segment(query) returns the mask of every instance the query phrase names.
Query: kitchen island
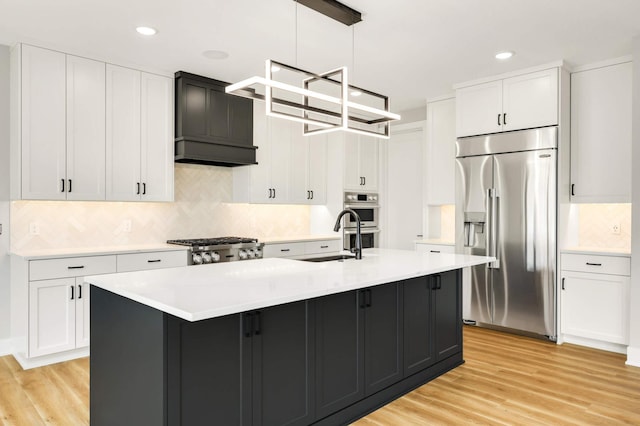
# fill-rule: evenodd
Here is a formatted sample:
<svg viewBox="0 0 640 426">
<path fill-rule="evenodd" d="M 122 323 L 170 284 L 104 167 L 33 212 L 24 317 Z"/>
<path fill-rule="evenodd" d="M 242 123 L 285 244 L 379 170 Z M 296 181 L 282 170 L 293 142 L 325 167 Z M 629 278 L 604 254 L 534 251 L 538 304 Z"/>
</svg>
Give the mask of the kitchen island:
<svg viewBox="0 0 640 426">
<path fill-rule="evenodd" d="M 175 425 L 210 424 L 232 425 L 343 424 L 358 418 L 462 363 L 461 268 L 490 262 L 488 257 L 377 249 L 365 250 L 363 259 L 317 263 L 285 259 L 269 259 L 87 277 L 91 287 L 91 420 L 94 425 L 126 424 Z"/>
</svg>

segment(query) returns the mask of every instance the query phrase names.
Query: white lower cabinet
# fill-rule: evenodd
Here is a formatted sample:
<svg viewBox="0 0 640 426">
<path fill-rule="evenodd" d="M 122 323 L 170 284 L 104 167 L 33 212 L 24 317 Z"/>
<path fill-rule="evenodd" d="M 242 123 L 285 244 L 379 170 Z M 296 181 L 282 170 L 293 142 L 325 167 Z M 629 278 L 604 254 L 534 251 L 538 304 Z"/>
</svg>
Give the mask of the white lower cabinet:
<svg viewBox="0 0 640 426">
<path fill-rule="evenodd" d="M 455 246 L 447 244 L 439 244 L 423 243 L 415 242 L 415 250 L 419 252 L 442 253 L 447 253 L 451 254 L 455 253 Z"/>
<path fill-rule="evenodd" d="M 84 276 L 173 267 L 186 266 L 188 262 L 187 250 L 170 250 L 88 256 L 25 260 L 20 259 L 12 265 L 16 272 L 16 277 L 25 277 L 12 282 L 12 328 L 23 332 L 12 332 L 12 337 L 18 342 L 24 341 L 24 344 L 19 344 L 14 353 L 24 368 L 28 368 L 86 355 L 86 352 L 76 350 L 88 347 L 90 342 L 90 287 L 84 280 Z"/>
<path fill-rule="evenodd" d="M 572 254 L 561 254 L 561 328 L 565 341 L 606 349 L 608 348 L 598 343 L 609 344 L 628 345 L 630 266 L 630 257 Z"/>
<path fill-rule="evenodd" d="M 294 241 L 279 243 L 266 243 L 263 249 L 263 257 L 267 258 L 280 257 L 295 257 L 311 255 L 319 255 L 323 254 L 336 253 L 342 251 L 342 241 L 339 239 L 327 239 L 325 240 L 299 241 Z"/>
</svg>

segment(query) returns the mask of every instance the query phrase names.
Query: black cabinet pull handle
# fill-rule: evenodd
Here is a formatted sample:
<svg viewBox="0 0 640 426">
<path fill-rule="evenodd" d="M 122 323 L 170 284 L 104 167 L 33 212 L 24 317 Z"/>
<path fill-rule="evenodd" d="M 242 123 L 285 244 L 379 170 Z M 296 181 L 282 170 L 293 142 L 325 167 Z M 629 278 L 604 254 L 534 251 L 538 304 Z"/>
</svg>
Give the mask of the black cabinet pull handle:
<svg viewBox="0 0 640 426">
<path fill-rule="evenodd" d="M 602 264 L 600 263 L 596 263 L 586 262 L 586 265 L 593 266 L 602 266 Z"/>
<path fill-rule="evenodd" d="M 274 200 L 277 196 L 276 190 L 274 187 L 273 192 L 274 195 L 273 196 Z"/>
<path fill-rule="evenodd" d="M 441 289 L 442 287 L 442 279 L 441 275 L 438 275 L 437 278 L 438 283 L 438 287 L 436 288 Z"/>
<path fill-rule="evenodd" d="M 315 191 L 311 190 L 311 198 L 313 201 L 314 197 L 314 192 Z"/>
<path fill-rule="evenodd" d="M 140 195 L 140 184 L 141 183 L 137 182 L 137 190 L 136 195 Z"/>
<path fill-rule="evenodd" d="M 372 305 L 372 293 L 371 289 L 367 289 L 365 295 L 366 296 L 365 305 L 367 307 L 371 307 Z"/>
<path fill-rule="evenodd" d="M 68 183 L 69 187 L 68 192 L 71 193 L 72 191 L 72 181 L 70 178 Z"/>
<path fill-rule="evenodd" d="M 498 114 L 498 121 L 497 119 L 498 126 L 501 126 L 501 114 Z"/>
<path fill-rule="evenodd" d="M 65 192 L 65 179 L 61 179 L 61 192 Z"/>
<path fill-rule="evenodd" d="M 149 263 L 157 263 L 161 262 L 161 259 L 151 259 L 146 261 Z"/>
<path fill-rule="evenodd" d="M 254 334 L 256 335 L 260 335 L 261 333 L 261 313 L 260 311 L 256 311 L 254 315 L 255 323 L 255 329 Z"/>
<path fill-rule="evenodd" d="M 289 249 L 282 249 L 279 251 L 284 252 L 288 252 L 291 250 Z"/>
<path fill-rule="evenodd" d="M 251 337 L 252 333 L 253 320 L 252 319 L 253 314 L 249 313 L 245 313 L 243 319 L 243 325 L 244 333 L 245 337 Z"/>
<path fill-rule="evenodd" d="M 430 250 L 431 253 L 439 253 L 442 251 L 438 250 Z"/>
<path fill-rule="evenodd" d="M 66 267 L 70 270 L 77 269 L 83 269 L 84 267 L 84 265 L 80 265 L 82 266 L 70 266 Z"/>
<path fill-rule="evenodd" d="M 79 285 L 78 288 L 78 299 L 82 299 L 82 285 Z"/>
<path fill-rule="evenodd" d="M 565 290 L 565 279 L 563 276 L 562 280 L 561 289 L 564 290 Z"/>
<path fill-rule="evenodd" d="M 72 285 L 71 288 L 71 300 L 74 300 L 74 290 L 75 286 Z"/>
<path fill-rule="evenodd" d="M 367 176 L 363 177 L 363 185 L 367 186 L 366 185 L 366 177 Z"/>
<path fill-rule="evenodd" d="M 433 276 L 433 281 L 432 288 L 433 290 L 437 290 L 441 289 L 441 277 L 439 274 Z"/>
<path fill-rule="evenodd" d="M 507 114 L 505 112 L 503 115 L 503 124 L 506 125 L 507 125 L 507 121 L 506 118 Z"/>
<path fill-rule="evenodd" d="M 145 195 L 146 195 L 146 183 L 143 183 L 143 190 L 142 194 Z"/>
<path fill-rule="evenodd" d="M 364 309 L 366 305 L 366 294 L 365 296 L 366 290 L 360 290 L 358 294 L 358 299 L 359 307 L 362 309 Z"/>
<path fill-rule="evenodd" d="M 323 249 L 330 247 L 327 245 L 321 245 L 320 248 Z"/>
<path fill-rule="evenodd" d="M 571 184 L 571 195 L 574 196 L 575 196 L 575 184 Z"/>
</svg>

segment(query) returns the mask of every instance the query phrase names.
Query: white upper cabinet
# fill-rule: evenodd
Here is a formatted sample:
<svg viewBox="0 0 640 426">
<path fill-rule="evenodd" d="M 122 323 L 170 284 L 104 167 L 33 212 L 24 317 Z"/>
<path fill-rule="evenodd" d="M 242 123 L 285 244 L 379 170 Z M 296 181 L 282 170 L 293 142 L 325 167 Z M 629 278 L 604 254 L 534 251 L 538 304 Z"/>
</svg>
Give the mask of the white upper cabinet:
<svg viewBox="0 0 640 426">
<path fill-rule="evenodd" d="M 631 203 L 632 95 L 632 62 L 627 62 L 574 73 L 571 77 L 571 201 L 594 203 L 600 202 L 617 203 Z"/>
<path fill-rule="evenodd" d="M 173 201 L 174 197 L 174 85 L 173 79 L 162 76 L 141 72 L 141 166 L 140 179 L 143 185 L 142 201 Z"/>
<path fill-rule="evenodd" d="M 63 200 L 67 198 L 62 186 L 66 181 L 66 59 L 64 54 L 27 45 L 22 45 L 16 48 L 21 56 L 20 60 L 21 96 L 20 102 L 21 116 L 21 167 L 21 199 Z"/>
<path fill-rule="evenodd" d="M 66 59 L 67 65 L 66 158 L 67 200 L 105 200 L 105 63 L 88 59 L 67 55 Z"/>
<path fill-rule="evenodd" d="M 378 189 L 378 174 L 379 150 L 378 139 L 368 136 L 346 133 L 345 138 L 345 158 L 344 183 L 345 189 L 358 190 L 373 191 Z"/>
<path fill-rule="evenodd" d="M 325 135 L 320 135 L 307 137 L 303 136 L 302 125 L 293 121 L 265 116 L 264 102 L 254 101 L 254 143 L 258 148 L 256 152 L 257 165 L 235 167 L 233 171 L 233 197 L 236 202 L 288 204 L 326 204 L 327 139 Z"/>
<path fill-rule="evenodd" d="M 454 98 L 427 103 L 427 116 L 426 131 L 427 135 L 426 174 L 426 203 L 430 205 L 455 204 L 455 175 L 456 137 L 455 133 L 456 125 L 456 102 Z"/>
<path fill-rule="evenodd" d="M 558 123 L 558 68 L 545 70 L 481 84 L 462 87 L 456 91 L 456 135 L 460 137 L 555 125 Z"/>
<path fill-rule="evenodd" d="M 20 182 L 14 183 L 22 187 L 16 192 L 23 199 L 66 200 L 105 200 L 104 154 L 105 150 L 105 63 L 27 45 L 18 45 L 13 60 L 17 61 L 20 69 L 20 98 L 17 103 L 19 111 L 19 137 L 14 146 L 21 151 L 21 165 Z"/>
<path fill-rule="evenodd" d="M 106 159 L 107 199 L 125 201 L 173 201 L 173 79 L 150 74 L 114 65 L 107 64 L 107 76 L 106 80 L 107 94 L 106 108 L 107 140 Z"/>
<path fill-rule="evenodd" d="M 13 160 L 11 166 L 12 198 L 42 200 L 112 200 L 173 201 L 173 79 L 146 73 L 29 45 L 19 44 L 11 52 L 12 92 L 11 144 Z"/>
</svg>

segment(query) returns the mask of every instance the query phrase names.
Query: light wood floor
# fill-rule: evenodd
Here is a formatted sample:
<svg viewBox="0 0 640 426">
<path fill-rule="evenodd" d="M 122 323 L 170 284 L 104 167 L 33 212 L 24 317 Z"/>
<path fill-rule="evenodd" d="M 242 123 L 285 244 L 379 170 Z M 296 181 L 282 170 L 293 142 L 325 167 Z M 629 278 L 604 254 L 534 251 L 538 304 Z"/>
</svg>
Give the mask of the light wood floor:
<svg viewBox="0 0 640 426">
<path fill-rule="evenodd" d="M 566 344 L 561 346 L 537 340 L 500 333 L 473 327 L 464 327 L 464 351 L 465 364 L 395 401 L 355 423 L 358 426 L 381 425 L 385 426 L 446 424 L 451 425 L 478 424 L 504 425 L 559 424 L 591 425 L 612 424 L 629 424 L 640 425 L 640 368 L 624 366 L 625 356 Z M 0 425 L 57 425 L 72 426 L 89 424 L 89 358 L 23 371 L 11 356 L 0 357 Z"/>
</svg>

